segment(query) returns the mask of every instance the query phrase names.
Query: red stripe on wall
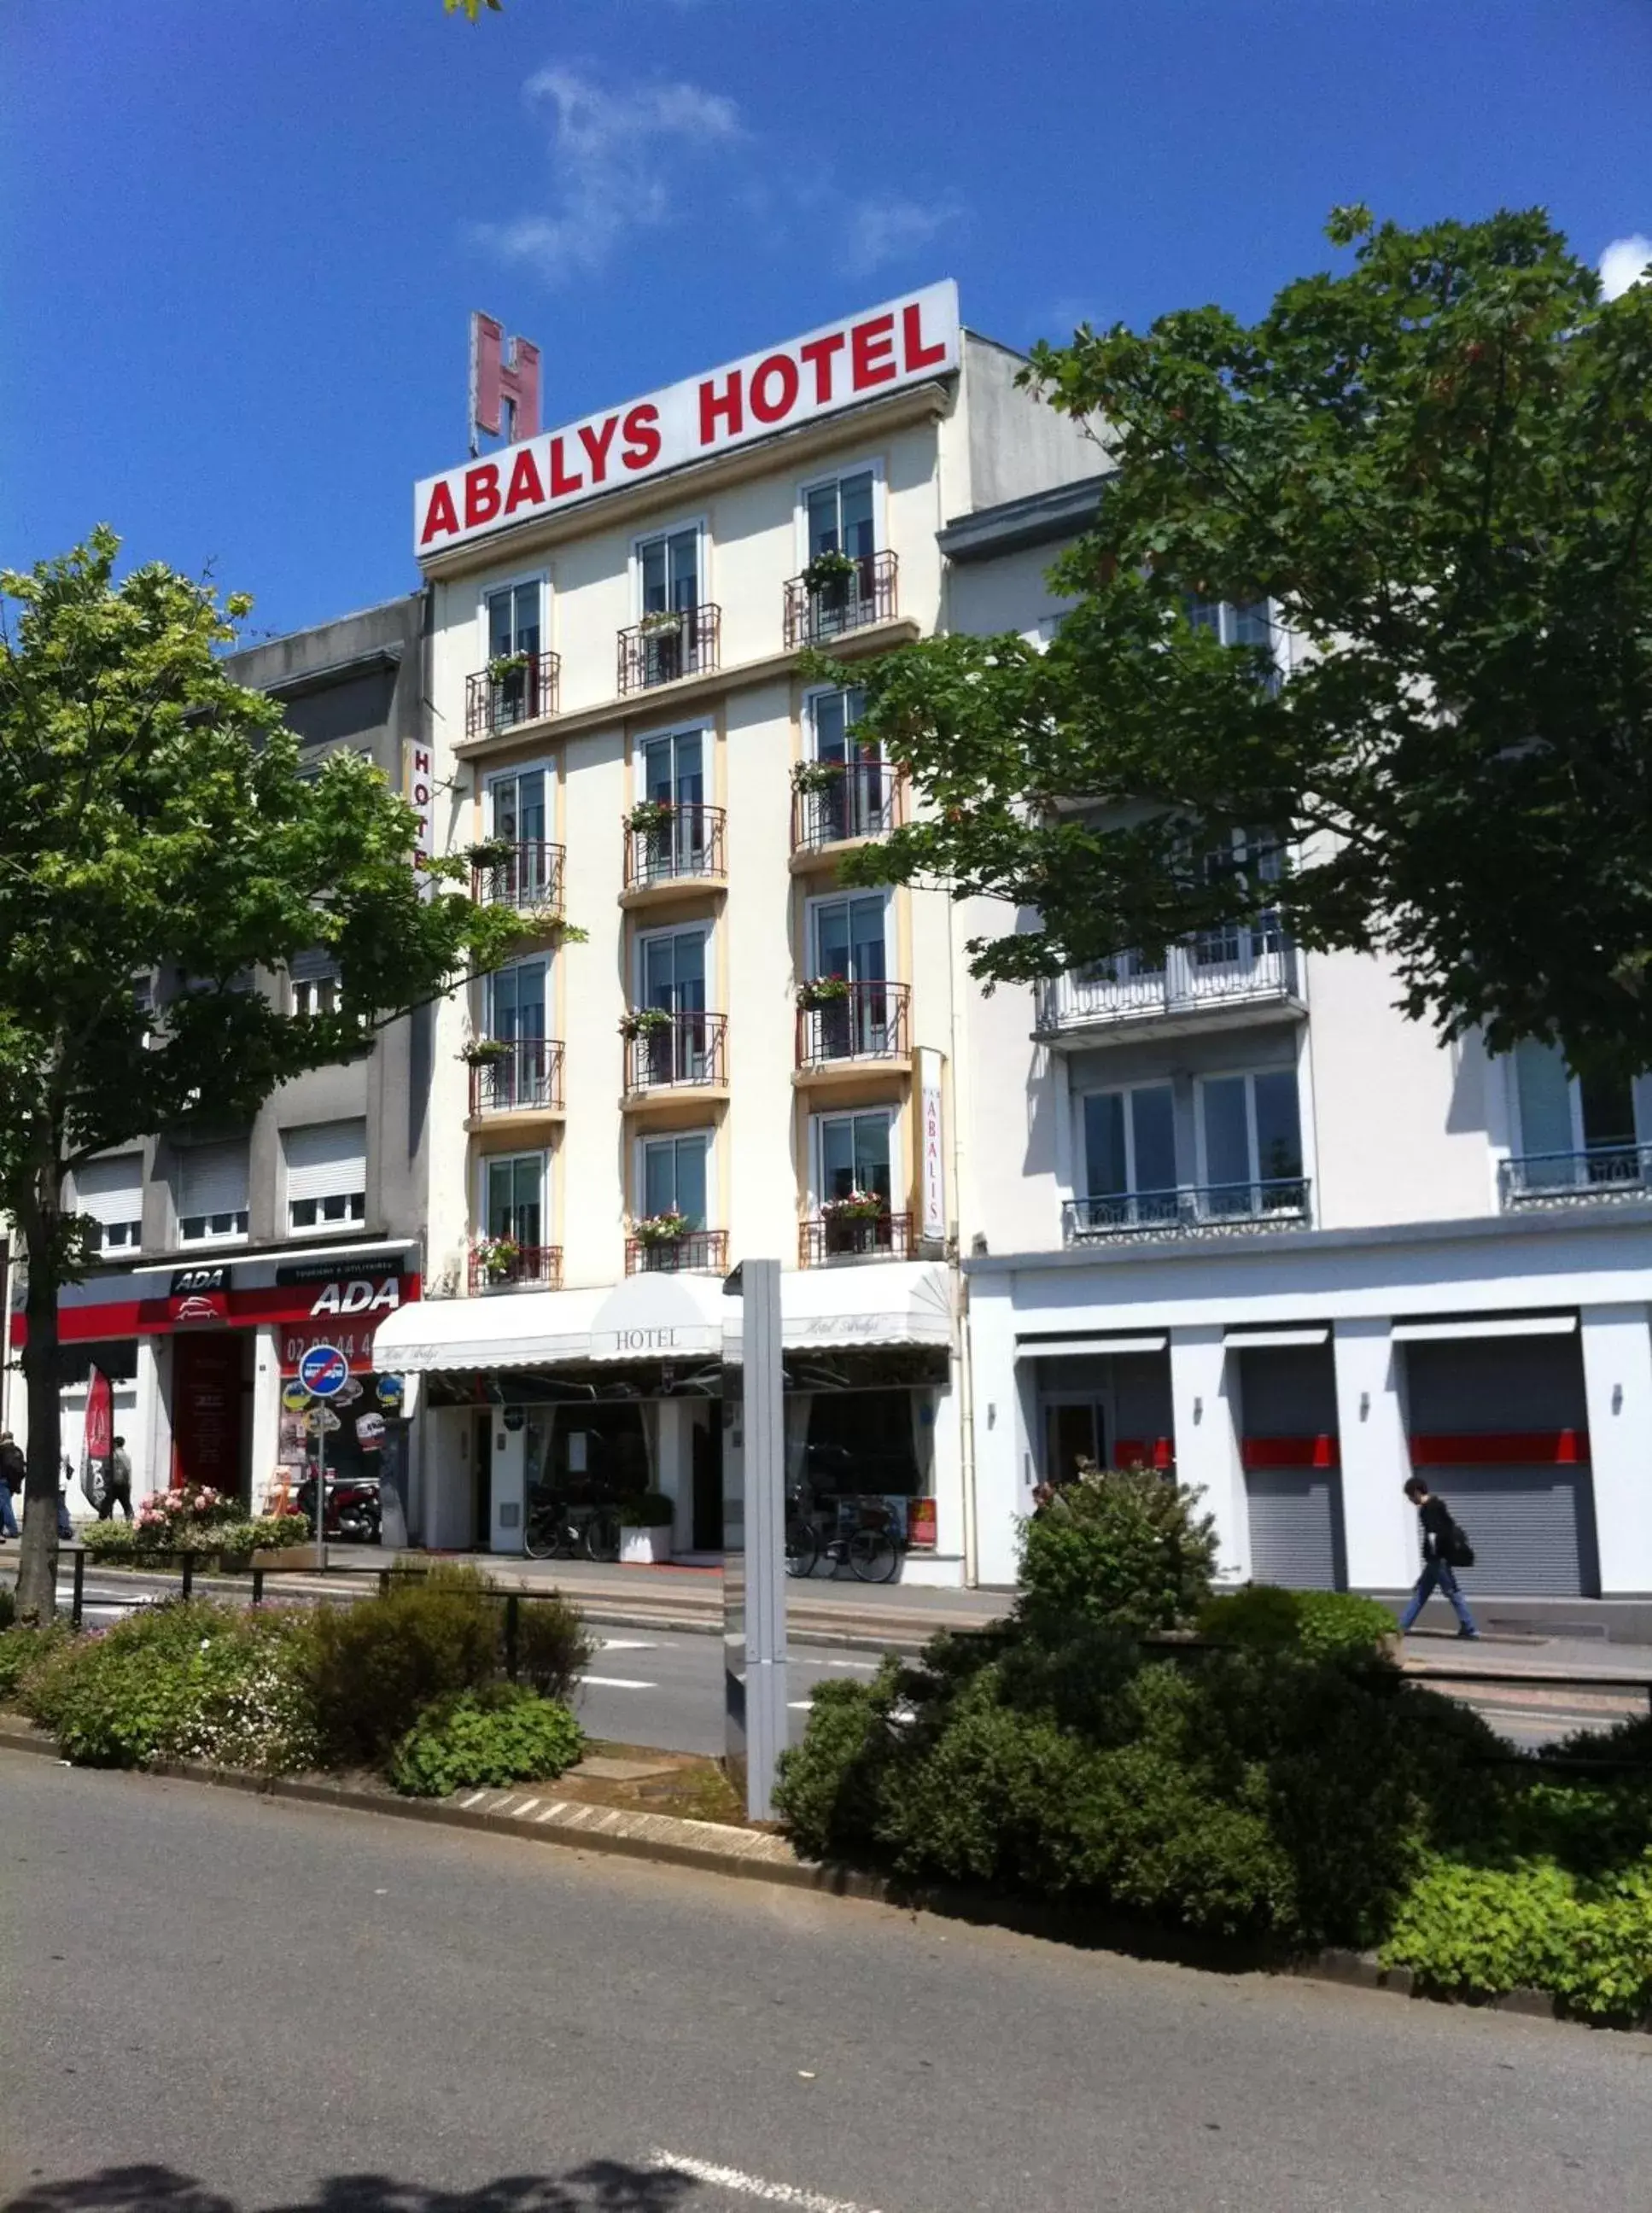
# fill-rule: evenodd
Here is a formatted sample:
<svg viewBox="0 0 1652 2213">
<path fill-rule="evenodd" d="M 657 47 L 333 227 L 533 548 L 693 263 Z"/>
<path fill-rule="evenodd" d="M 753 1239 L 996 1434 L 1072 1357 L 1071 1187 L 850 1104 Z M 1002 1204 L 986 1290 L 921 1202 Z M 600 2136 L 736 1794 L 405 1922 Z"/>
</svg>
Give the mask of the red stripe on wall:
<svg viewBox="0 0 1652 2213">
<path fill-rule="evenodd" d="M 1247 1469 L 1306 1467 L 1330 1469 L 1340 1466 L 1338 1436 L 1326 1433 L 1312 1436 L 1285 1437 L 1245 1437 L 1241 1448 L 1242 1464 Z"/>
<path fill-rule="evenodd" d="M 1151 1466 L 1159 1470 L 1167 1470 L 1174 1465 L 1173 1442 L 1172 1438 L 1161 1436 L 1155 1440 L 1119 1438 L 1114 1442 L 1113 1464 L 1119 1468 Z"/>
<path fill-rule="evenodd" d="M 1533 1464 L 1577 1465 L 1588 1463 L 1590 1456 L 1588 1430 L 1564 1429 L 1556 1431 L 1415 1434 L 1409 1442 L 1413 1466 L 1426 1466 Z"/>
</svg>

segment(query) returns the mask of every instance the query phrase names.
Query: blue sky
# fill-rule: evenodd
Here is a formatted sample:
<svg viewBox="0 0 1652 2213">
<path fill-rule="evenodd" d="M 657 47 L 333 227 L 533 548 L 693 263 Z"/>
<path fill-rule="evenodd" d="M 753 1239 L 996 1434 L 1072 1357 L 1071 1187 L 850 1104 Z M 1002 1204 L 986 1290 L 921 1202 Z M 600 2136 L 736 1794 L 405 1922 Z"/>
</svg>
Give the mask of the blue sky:
<svg viewBox="0 0 1652 2213">
<path fill-rule="evenodd" d="M 1010 343 L 1213 299 L 1253 315 L 1283 280 L 1328 259 L 1320 227 L 1332 204 L 1356 198 L 1404 222 L 1543 202 L 1592 261 L 1614 240 L 1652 230 L 1652 6 L 1645 0 L 514 0 L 473 27 L 421 0 L 3 0 L 0 46 L 8 127 L 0 141 L 0 561 L 25 564 L 112 521 L 133 558 L 159 558 L 255 594 L 258 632 L 315 623 L 411 587 L 411 484 L 464 456 L 467 314 L 483 307 L 544 348 L 547 424 L 613 403 L 943 274 L 957 277 L 967 322 Z"/>
</svg>

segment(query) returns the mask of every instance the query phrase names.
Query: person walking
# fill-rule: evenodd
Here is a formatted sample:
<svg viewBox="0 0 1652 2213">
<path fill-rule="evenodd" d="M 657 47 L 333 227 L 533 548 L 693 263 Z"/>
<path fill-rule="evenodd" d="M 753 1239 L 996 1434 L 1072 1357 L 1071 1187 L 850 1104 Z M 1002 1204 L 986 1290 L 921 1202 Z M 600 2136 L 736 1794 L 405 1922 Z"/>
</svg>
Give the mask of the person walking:
<svg viewBox="0 0 1652 2213">
<path fill-rule="evenodd" d="M 1459 1586 L 1452 1555 L 1462 1545 L 1461 1534 L 1445 1500 L 1432 1494 L 1423 1478 L 1414 1474 L 1404 1484 L 1405 1494 L 1417 1509 L 1424 1564 L 1411 1598 L 1398 1625 L 1401 1635 L 1408 1632 L 1436 1587 L 1448 1598 L 1459 1621 L 1459 1637 L 1475 1640 L 1480 1634 Z"/>
<path fill-rule="evenodd" d="M 69 1488 L 76 1480 L 73 1465 L 68 1454 L 62 1456 L 57 1504 L 58 1535 L 61 1541 L 72 1541 L 75 1535 L 75 1527 L 68 1507 L 66 1494 Z"/>
<path fill-rule="evenodd" d="M 14 1495 L 21 1496 L 26 1481 L 27 1467 L 25 1457 L 9 1431 L 0 1432 L 0 1544 L 17 1537 L 20 1533 L 13 1503 Z"/>
<path fill-rule="evenodd" d="M 120 1504 L 129 1522 L 134 1519 L 131 1498 L 131 1465 L 121 1436 L 113 1437 L 111 1455 L 104 1473 L 102 1493 L 97 1503 L 98 1519 L 112 1520 L 114 1504 Z"/>
</svg>

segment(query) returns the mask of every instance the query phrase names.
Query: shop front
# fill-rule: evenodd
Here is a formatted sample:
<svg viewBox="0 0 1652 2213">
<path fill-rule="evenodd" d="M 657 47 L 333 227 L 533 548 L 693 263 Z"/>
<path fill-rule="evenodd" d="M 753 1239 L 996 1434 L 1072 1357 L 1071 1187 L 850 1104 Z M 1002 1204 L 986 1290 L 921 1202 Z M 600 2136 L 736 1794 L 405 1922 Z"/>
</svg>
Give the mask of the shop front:
<svg viewBox="0 0 1652 2213">
<path fill-rule="evenodd" d="M 424 1385 L 428 1508 L 424 1541 L 437 1548 L 521 1552 L 527 1506 L 541 1486 L 574 1506 L 654 1488 L 673 1500 L 672 1550 L 679 1558 L 714 1560 L 741 1533 L 723 1524 L 721 1386 L 726 1334 L 739 1310 L 715 1277 L 646 1273 L 612 1288 L 423 1302 L 386 1321 L 380 1332 L 380 1358 Z M 782 1307 L 788 1491 L 805 1496 L 825 1526 L 850 1519 L 869 1498 L 886 1506 L 905 1541 L 909 1581 L 961 1581 L 962 1505 L 950 1274 L 942 1265 L 916 1265 L 783 1275 Z"/>
<path fill-rule="evenodd" d="M 206 1485 L 243 1498 L 256 1510 L 301 1478 L 314 1443 L 283 1395 L 308 1345 L 332 1342 L 344 1351 L 351 1369 L 349 1399 L 327 1440 L 330 1467 L 375 1474 L 406 1465 L 407 1423 L 416 1408 L 398 1376 L 381 1373 L 375 1338 L 385 1319 L 419 1296 L 417 1252 L 399 1244 L 326 1252 L 270 1254 L 108 1271 L 64 1289 L 59 1305 L 64 1450 L 76 1466 L 88 1385 L 93 1367 L 112 1378 L 115 1430 L 125 1437 L 137 1494 L 181 1484 Z M 23 1314 L 15 1310 L 9 1327 L 15 1351 L 27 1334 Z M 71 1512 L 90 1512 L 90 1502 L 70 1496 Z"/>
</svg>

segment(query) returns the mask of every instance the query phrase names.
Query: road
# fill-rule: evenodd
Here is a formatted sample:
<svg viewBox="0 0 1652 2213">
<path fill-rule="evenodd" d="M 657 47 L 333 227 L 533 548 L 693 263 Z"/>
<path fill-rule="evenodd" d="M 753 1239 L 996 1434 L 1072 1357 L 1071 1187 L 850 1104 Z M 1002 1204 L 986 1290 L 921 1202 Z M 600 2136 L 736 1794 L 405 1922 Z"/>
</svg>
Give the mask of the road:
<svg viewBox="0 0 1652 2213">
<path fill-rule="evenodd" d="M 297 2213 L 741 2213 L 767 2201 L 828 2213 L 1204 2213 L 1265 2207 L 1271 2213 L 1643 2213 L 1652 2152 L 1652 2042 L 1515 2016 L 1442 2009 L 1302 1982 L 1221 1977 L 1074 1950 L 884 1908 L 149 1778 L 92 1773 L 0 1752 L 6 1879 L 0 1893 L 0 2202 L 18 2213 L 213 2213 L 275 2206 Z"/>
</svg>

